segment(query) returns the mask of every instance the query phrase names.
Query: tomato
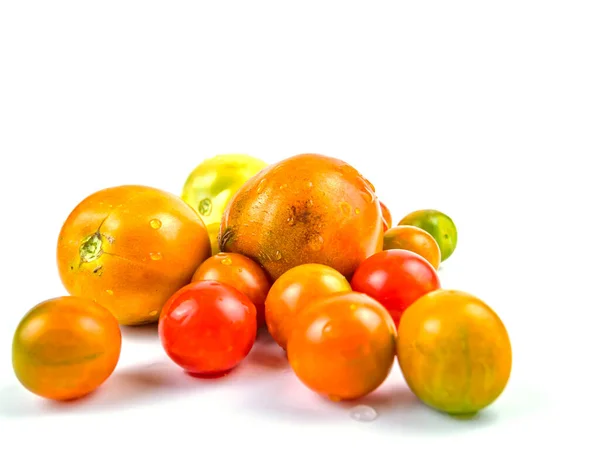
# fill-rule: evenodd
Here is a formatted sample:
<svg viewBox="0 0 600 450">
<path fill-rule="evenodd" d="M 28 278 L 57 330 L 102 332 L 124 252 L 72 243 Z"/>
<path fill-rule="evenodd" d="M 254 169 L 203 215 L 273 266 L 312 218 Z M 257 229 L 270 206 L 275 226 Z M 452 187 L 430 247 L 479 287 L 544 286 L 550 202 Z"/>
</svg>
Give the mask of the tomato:
<svg viewBox="0 0 600 450">
<path fill-rule="evenodd" d="M 437 270 L 441 261 L 441 252 L 437 243 L 433 237 L 429 233 L 422 229 L 417 227 L 406 225 L 400 225 L 392 228 L 385 232 L 384 237 L 384 250 L 395 249 L 403 249 L 413 251 L 426 259 Z"/>
<path fill-rule="evenodd" d="M 457 244 L 457 229 L 455 224 L 451 218 L 445 214 L 439 211 L 431 209 L 426 209 L 412 212 L 403 218 L 397 225 L 412 225 L 427 231 L 437 242 L 441 252 L 441 262 L 445 261 L 452 255 L 456 248 Z"/>
<path fill-rule="evenodd" d="M 437 272 L 430 263 L 421 256 L 411 251 L 398 249 L 383 251 L 371 256 L 360 265 L 353 276 L 351 282 L 353 290 L 367 294 L 382 303 L 390 313 L 397 325 L 403 311 L 422 296 L 429 292 L 440 288 L 440 282 Z"/>
<path fill-rule="evenodd" d="M 230 286 L 217 281 L 206 280 L 189 284 L 178 291 L 167 301 L 161 313 L 159 321 L 159 334 L 162 345 L 168 356 L 178 365 L 186 371 L 192 374 L 207 376 L 221 375 L 235 368 L 249 353 L 256 339 L 257 327 L 255 306 L 245 294 Z"/>
<path fill-rule="evenodd" d="M 363 259 L 383 249 L 383 227 L 381 210 L 375 194 L 375 188 L 357 169 L 339 159 L 317 154 L 300 154 L 280 161 L 266 168 L 243 185 L 229 202 L 223 216 L 220 237 L 220 249 L 224 251 L 244 254 L 260 264 L 274 281 L 289 269 L 302 264 L 317 263 L 330 266 L 349 278 Z"/>
<path fill-rule="evenodd" d="M 218 239 L 220 230 L 220 222 L 216 222 L 206 226 L 211 245 L 211 255 L 215 255 L 220 252 Z"/>
<path fill-rule="evenodd" d="M 304 307 L 327 294 L 352 290 L 350 284 L 343 275 L 334 269 L 325 265 L 312 263 L 297 266 L 289 270 L 276 280 L 269 292 L 265 303 L 267 327 L 271 335 L 281 348 L 286 348 L 289 335 L 296 316 Z"/>
<path fill-rule="evenodd" d="M 254 261 L 240 254 L 230 253 L 219 253 L 209 258 L 200 265 L 193 276 L 192 281 L 213 280 L 227 284 L 237 289 L 244 294 L 252 301 L 256 308 L 257 312 L 257 323 L 259 327 L 263 325 L 265 320 L 264 304 L 271 285 L 270 281 L 263 269 Z"/>
<path fill-rule="evenodd" d="M 71 400 L 87 395 L 103 384 L 113 372 L 120 358 L 121 346 L 121 332 L 117 320 L 103 307 L 88 299 L 64 296 L 42 301 L 27 312 L 18 325 L 14 334 L 12 346 L 12 363 L 15 374 L 20 383 L 31 392 L 39 396 L 54 400 Z"/>
<path fill-rule="evenodd" d="M 393 225 L 391 212 L 389 209 L 383 202 L 379 201 L 383 218 L 384 227 L 384 231 L 386 231 Z"/>
<path fill-rule="evenodd" d="M 492 404 L 501 394 L 507 385 L 511 371 L 512 361 L 511 343 L 506 328 L 497 314 L 483 301 L 468 293 L 451 290 L 440 290 L 427 294 L 406 310 L 399 324 L 397 348 L 398 360 L 408 387 L 427 405 L 443 412 L 459 415 L 471 415 Z"/>
<path fill-rule="evenodd" d="M 120 186 L 101 190 L 85 198 L 70 214 L 61 229 L 57 247 L 57 260 L 60 277 L 70 295 L 88 297 L 104 306 L 124 325 L 133 325 L 157 321 L 159 312 L 168 298 L 181 287 L 189 283 L 194 272 L 201 262 L 210 256 L 210 243 L 206 229 L 198 214 L 177 196 L 154 188 L 142 186 Z"/>
<path fill-rule="evenodd" d="M 396 331 L 394 322 L 387 311 L 381 304 L 364 294 L 353 292 L 342 292 L 325 296 L 308 306 L 300 312 L 292 329 L 288 345 L 288 359 L 295 374 L 308 388 L 335 401 L 357 399 L 375 390 L 385 381 L 393 366 L 396 355 Z"/>
<path fill-rule="evenodd" d="M 250 155 L 236 154 L 220 154 L 204 160 L 189 174 L 184 184 L 181 197 L 200 214 L 205 224 L 209 225 L 216 222 L 220 222 L 226 205 L 238 189 L 251 177 L 267 166 L 265 162 Z"/>
</svg>

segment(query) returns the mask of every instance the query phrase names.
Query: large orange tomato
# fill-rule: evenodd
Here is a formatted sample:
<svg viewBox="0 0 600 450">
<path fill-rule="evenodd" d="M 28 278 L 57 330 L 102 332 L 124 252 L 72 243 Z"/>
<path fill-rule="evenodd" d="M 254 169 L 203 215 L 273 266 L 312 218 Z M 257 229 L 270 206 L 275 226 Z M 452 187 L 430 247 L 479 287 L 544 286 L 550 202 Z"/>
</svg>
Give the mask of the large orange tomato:
<svg viewBox="0 0 600 450">
<path fill-rule="evenodd" d="M 161 308 L 173 293 L 191 281 L 194 271 L 211 253 L 210 241 L 203 221 L 193 209 L 177 196 L 154 188 L 142 186 L 120 186 L 101 190 L 85 198 L 69 215 L 60 232 L 57 248 L 57 260 L 59 273 L 64 286 L 71 295 L 91 298 L 107 308 L 124 325 L 133 325 L 157 321 Z"/>
<path fill-rule="evenodd" d="M 13 336 L 12 359 L 14 372 L 23 386 L 31 392 L 42 397 L 55 400 L 72 400 L 83 396 L 97 389 L 113 372 L 120 358 L 121 346 L 121 333 L 118 322 L 110 312 L 98 304 L 88 299 L 65 296 L 51 299 L 40 303 L 27 312 L 20 322 Z"/>
<path fill-rule="evenodd" d="M 219 240 L 221 251 L 240 253 L 253 259 L 263 266 L 273 281 L 293 267 L 308 263 L 317 263 L 330 266 L 349 278 L 363 260 L 383 248 L 383 222 L 381 208 L 372 184 L 361 175 L 355 168 L 341 160 L 317 154 L 301 154 L 286 159 L 267 167 L 248 180 L 234 195 L 224 211 Z"/>
<path fill-rule="evenodd" d="M 420 400 L 431 407 L 447 413 L 458 415 L 470 415 L 490 405 L 501 395 L 507 385 L 511 371 L 512 361 L 511 343 L 505 326 L 496 313 L 480 299 L 464 292 L 440 289 L 427 294 L 411 305 L 403 314 L 398 329 L 398 360 L 408 386 Z"/>
</svg>

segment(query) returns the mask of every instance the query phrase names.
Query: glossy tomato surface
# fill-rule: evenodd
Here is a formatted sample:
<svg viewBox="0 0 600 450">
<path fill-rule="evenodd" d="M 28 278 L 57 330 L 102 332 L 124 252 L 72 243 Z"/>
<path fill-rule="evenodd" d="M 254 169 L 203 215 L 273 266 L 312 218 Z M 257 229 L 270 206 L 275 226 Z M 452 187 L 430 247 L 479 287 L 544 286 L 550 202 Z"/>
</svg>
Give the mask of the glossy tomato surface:
<svg viewBox="0 0 600 450">
<path fill-rule="evenodd" d="M 422 229 L 414 226 L 404 225 L 391 228 L 384 233 L 384 250 L 395 249 L 403 249 L 413 251 L 426 259 L 437 271 L 441 261 L 441 252 L 436 241 L 429 233 Z"/>
<path fill-rule="evenodd" d="M 105 308 L 88 299 L 65 296 L 48 300 L 40 303 L 27 312 L 20 322 L 14 334 L 12 348 L 12 363 L 16 377 L 24 387 L 36 395 L 53 400 L 72 400 L 88 394 L 97 389 L 113 372 L 120 358 L 121 346 L 121 334 L 118 322 Z"/>
<path fill-rule="evenodd" d="M 389 209 L 382 201 L 379 201 L 382 213 L 383 220 L 384 226 L 384 231 L 386 231 L 393 226 L 391 211 Z"/>
<path fill-rule="evenodd" d="M 162 345 L 168 356 L 178 365 L 186 371 L 192 374 L 212 376 L 226 373 L 235 367 L 248 355 L 254 344 L 257 332 L 256 309 L 254 305 L 246 295 L 232 287 L 216 281 L 199 281 L 187 285 L 172 296 L 165 305 L 161 313 L 159 323 L 159 334 Z"/>
<path fill-rule="evenodd" d="M 320 264 L 313 263 L 300 265 L 289 270 L 276 280 L 269 292 L 265 304 L 266 312 L 265 312 L 268 331 L 281 348 L 286 349 L 288 338 L 297 314 L 305 307 L 313 302 L 322 298 L 328 294 L 352 290 L 350 284 L 344 276 L 333 268 Z"/>
<path fill-rule="evenodd" d="M 490 405 L 501 395 L 508 383 L 512 365 L 511 343 L 506 328 L 498 315 L 483 301 L 468 293 L 450 290 L 440 290 L 427 294 L 406 310 L 399 324 L 397 350 L 399 363 L 407 384 L 417 397 L 432 408 L 451 414 L 473 414 Z"/>
<path fill-rule="evenodd" d="M 215 223 L 209 224 L 206 226 L 211 246 L 211 255 L 215 255 L 220 253 L 218 237 L 219 237 L 220 227 L 220 221 Z"/>
<path fill-rule="evenodd" d="M 404 217 L 397 225 L 411 225 L 421 228 L 429 233 L 437 242 L 441 252 L 441 261 L 447 260 L 455 251 L 457 244 L 457 228 L 453 220 L 446 214 L 440 211 L 432 209 L 426 209 L 413 212 Z"/>
<path fill-rule="evenodd" d="M 204 160 L 188 175 L 182 190 L 182 199 L 198 212 L 207 226 L 213 223 L 220 222 L 225 206 L 238 189 L 251 177 L 267 166 L 266 162 L 250 155 L 240 154 L 220 154 Z"/>
<path fill-rule="evenodd" d="M 177 196 L 151 187 L 139 186 L 120 186 L 101 190 L 85 198 L 69 215 L 60 232 L 57 248 L 57 261 L 59 274 L 66 289 L 71 295 L 89 297 L 105 307 L 124 325 L 133 325 L 157 321 L 160 310 L 169 297 L 180 288 L 189 283 L 195 270 L 211 253 L 208 235 L 204 225 L 197 213 Z"/>
<path fill-rule="evenodd" d="M 270 289 L 271 283 L 267 275 L 261 267 L 252 260 L 240 254 L 230 253 L 218 253 L 204 261 L 198 268 L 193 276 L 192 281 L 212 280 L 221 282 L 229 285 L 237 289 L 244 294 L 252 301 L 256 308 L 257 312 L 257 323 L 259 327 L 263 325 L 265 321 L 265 300 Z"/>
<path fill-rule="evenodd" d="M 421 256 L 409 250 L 392 249 L 380 252 L 363 261 L 355 273 L 351 281 L 353 290 L 367 294 L 382 303 L 390 313 L 396 325 L 405 310 L 422 296 L 429 292 L 440 288 L 441 286 L 437 272 L 430 263 Z"/>
<path fill-rule="evenodd" d="M 329 295 L 305 308 L 298 316 L 292 330 L 287 349 L 288 359 L 293 370 L 302 383 L 312 390 L 335 401 L 356 399 L 366 395 L 378 388 L 386 379 L 393 365 L 396 355 L 396 330 L 392 318 L 382 305 L 364 294 L 353 292 L 344 292 Z"/>
<path fill-rule="evenodd" d="M 383 248 L 383 227 L 381 209 L 373 186 L 358 170 L 342 160 L 319 154 L 300 154 L 282 160 L 267 167 L 246 182 L 234 195 L 225 209 L 220 232 L 220 247 L 222 251 L 244 254 L 260 264 L 274 281 L 289 269 L 302 264 L 317 263 L 332 267 L 348 278 L 362 260 Z"/>
</svg>

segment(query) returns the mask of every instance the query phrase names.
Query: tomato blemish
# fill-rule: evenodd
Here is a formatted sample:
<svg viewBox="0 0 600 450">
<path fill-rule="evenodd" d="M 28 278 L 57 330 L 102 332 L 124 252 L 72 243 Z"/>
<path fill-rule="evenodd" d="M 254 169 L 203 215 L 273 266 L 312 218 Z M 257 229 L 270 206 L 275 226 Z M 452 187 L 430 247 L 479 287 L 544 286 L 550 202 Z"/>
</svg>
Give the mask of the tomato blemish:
<svg viewBox="0 0 600 450">
<path fill-rule="evenodd" d="M 103 252 L 102 247 L 102 239 L 101 234 L 97 232 L 85 238 L 81 245 L 79 249 L 80 258 L 82 263 L 87 263 L 95 260 L 101 256 Z"/>
</svg>

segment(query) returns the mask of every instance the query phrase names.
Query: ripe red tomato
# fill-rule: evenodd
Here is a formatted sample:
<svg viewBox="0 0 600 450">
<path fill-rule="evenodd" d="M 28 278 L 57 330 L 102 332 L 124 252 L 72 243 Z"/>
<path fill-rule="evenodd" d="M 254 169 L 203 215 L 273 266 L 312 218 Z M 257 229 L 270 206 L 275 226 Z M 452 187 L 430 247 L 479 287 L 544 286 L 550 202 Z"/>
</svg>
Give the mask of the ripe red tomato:
<svg viewBox="0 0 600 450">
<path fill-rule="evenodd" d="M 244 255 L 232 253 L 225 253 L 221 252 L 205 260 L 197 269 L 192 278 L 192 282 L 207 280 L 211 280 L 218 281 L 231 286 L 237 289 L 246 295 L 254 304 L 257 310 L 257 323 L 259 327 L 265 324 L 265 300 L 270 289 L 271 283 L 265 271 L 255 262 Z"/>
<path fill-rule="evenodd" d="M 189 284 L 174 294 L 166 303 L 159 318 L 159 334 L 163 347 L 170 358 L 186 371 L 193 374 L 214 376 L 228 372 L 240 363 L 249 353 L 255 341 L 257 331 L 256 308 L 247 296 L 231 286 L 212 280 L 206 280 Z"/>
<path fill-rule="evenodd" d="M 424 295 L 441 287 L 440 281 L 437 272 L 429 262 L 419 255 L 411 251 L 400 249 L 390 249 L 375 254 L 363 261 L 354 274 L 351 281 L 351 285 L 354 291 L 362 292 L 376 299 L 386 307 L 397 325 L 404 310 L 417 300 Z"/>
<path fill-rule="evenodd" d="M 288 359 L 293 370 L 302 383 L 312 390 L 335 401 L 356 399 L 366 395 L 378 388 L 386 379 L 390 372 L 396 357 L 396 328 L 388 311 L 378 302 L 364 294 L 353 292 L 336 292 L 322 297 L 304 308 L 298 315 L 292 329 L 287 348 Z"/>
</svg>

